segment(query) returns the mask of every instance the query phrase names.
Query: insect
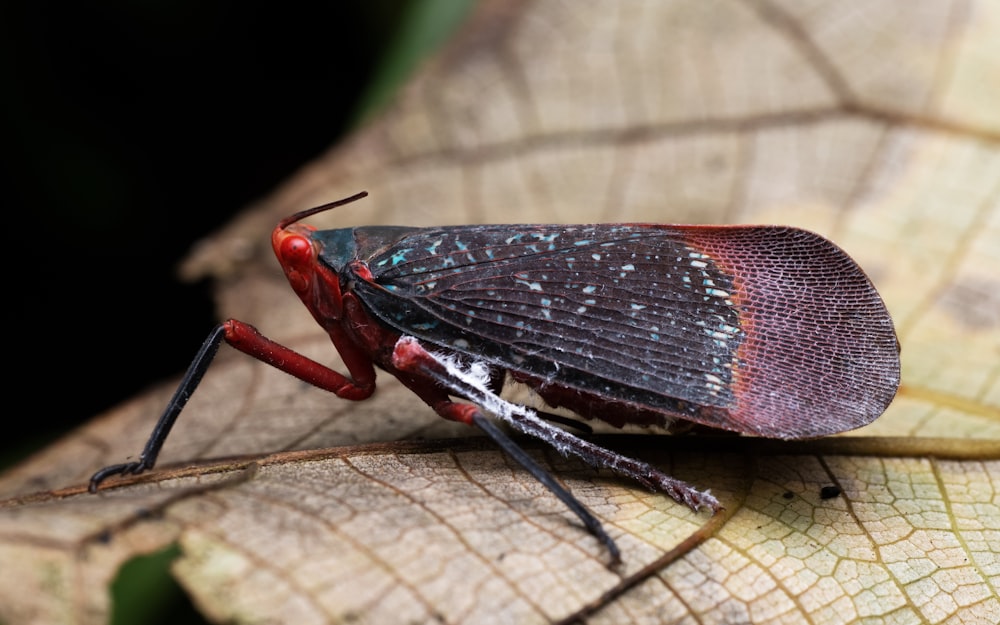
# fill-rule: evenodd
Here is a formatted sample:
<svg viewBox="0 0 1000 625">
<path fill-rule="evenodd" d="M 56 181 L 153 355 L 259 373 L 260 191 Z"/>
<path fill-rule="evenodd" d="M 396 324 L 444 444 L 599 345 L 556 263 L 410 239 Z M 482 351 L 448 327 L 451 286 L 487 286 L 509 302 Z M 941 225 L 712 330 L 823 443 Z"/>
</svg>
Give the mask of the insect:
<svg viewBox="0 0 1000 625">
<path fill-rule="evenodd" d="M 264 337 L 253 326 L 231 319 L 217 326 L 203 344 L 136 461 L 102 468 L 89 481 L 92 493 L 109 476 L 141 473 L 152 468 L 171 428 L 222 342 L 346 400 L 365 400 L 375 391 L 375 366 L 392 374 L 443 418 L 478 426 L 570 508 L 618 561 L 620 552 L 597 518 L 487 417 L 487 412 L 593 465 L 611 468 L 694 508 L 721 509 L 719 500 L 649 465 L 595 444 L 552 423 L 558 417 L 503 399 L 504 384 L 516 383 L 530 388 L 547 404 L 614 425 L 656 426 L 679 433 L 695 425 L 782 440 L 818 437 L 860 427 L 876 419 L 893 399 L 899 383 L 899 349 L 892 321 L 877 291 L 858 265 L 834 244 L 815 234 L 791 227 L 634 224 L 550 225 L 487 225 L 425 228 L 384 226 L 323 230 L 301 223 L 308 217 L 367 196 L 363 193 L 289 216 L 273 229 L 272 246 L 291 286 L 329 337 L 349 370 L 346 376 Z"/>
</svg>

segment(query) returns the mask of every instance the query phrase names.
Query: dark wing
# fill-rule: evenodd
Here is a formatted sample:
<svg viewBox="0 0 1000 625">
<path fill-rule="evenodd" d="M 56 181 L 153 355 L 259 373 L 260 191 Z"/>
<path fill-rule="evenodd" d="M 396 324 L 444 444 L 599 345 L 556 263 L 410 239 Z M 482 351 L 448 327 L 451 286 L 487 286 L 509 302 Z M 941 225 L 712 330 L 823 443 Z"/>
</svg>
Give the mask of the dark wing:
<svg viewBox="0 0 1000 625">
<path fill-rule="evenodd" d="M 859 267 L 837 247 L 817 235 L 791 228 L 618 225 L 566 226 L 471 226 L 411 231 L 388 250 L 367 259 L 375 282 L 358 284 L 357 291 L 372 313 L 407 335 L 564 387 L 737 431 L 788 438 L 818 435 L 858 427 L 880 415 L 898 386 L 898 353 L 891 322 L 879 297 Z"/>
</svg>

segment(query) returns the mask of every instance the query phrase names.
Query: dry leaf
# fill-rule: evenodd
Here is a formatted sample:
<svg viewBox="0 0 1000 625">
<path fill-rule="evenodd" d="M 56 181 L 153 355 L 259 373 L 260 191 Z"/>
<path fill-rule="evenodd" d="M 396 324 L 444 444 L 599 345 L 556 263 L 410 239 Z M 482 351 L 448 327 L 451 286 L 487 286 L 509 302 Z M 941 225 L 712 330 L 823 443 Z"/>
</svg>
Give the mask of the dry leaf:
<svg viewBox="0 0 1000 625">
<path fill-rule="evenodd" d="M 385 375 L 375 399 L 355 404 L 338 400 L 238 355 L 224 352 L 186 410 L 155 471 L 93 497 L 79 487 L 95 469 L 137 453 L 173 385 L 124 405 L 2 477 L 0 489 L 0 618 L 11 623 L 101 623 L 108 614 L 107 584 L 123 560 L 177 541 L 183 550 L 174 571 L 204 612 L 218 622 L 517 622 L 996 623 L 1000 607 L 1000 106 L 1000 7 L 988 2 L 555 2 L 512 4 L 484 2 L 457 38 L 417 76 L 388 112 L 319 160 L 200 249 L 185 271 L 219 278 L 221 314 L 250 321 L 277 340 L 326 362 L 337 362 L 327 341 L 289 290 L 266 246 L 273 223 L 295 210 L 368 189 L 372 198 L 324 217 L 326 224 L 639 221 L 788 223 L 816 230 L 838 242 L 871 274 L 896 320 L 903 356 L 903 388 L 885 416 L 852 436 L 792 444 L 745 440 L 613 438 L 606 443 L 655 463 L 718 494 L 727 515 L 710 519 L 616 477 L 529 446 L 605 523 L 623 549 L 624 567 L 608 570 L 598 544 L 560 504 L 492 447 L 466 437 L 468 430 L 442 421 Z"/>
</svg>

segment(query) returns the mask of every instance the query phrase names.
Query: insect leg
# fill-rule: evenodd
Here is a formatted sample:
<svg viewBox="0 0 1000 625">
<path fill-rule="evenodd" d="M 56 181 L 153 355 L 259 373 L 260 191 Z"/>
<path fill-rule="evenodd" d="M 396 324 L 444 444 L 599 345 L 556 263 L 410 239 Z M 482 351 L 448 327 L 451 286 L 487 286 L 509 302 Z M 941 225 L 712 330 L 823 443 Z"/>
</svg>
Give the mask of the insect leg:
<svg viewBox="0 0 1000 625">
<path fill-rule="evenodd" d="M 506 453 L 566 505 L 581 521 L 591 534 L 597 538 L 609 552 L 612 566 L 620 563 L 620 551 L 613 539 L 609 536 L 598 519 L 570 492 L 488 418 L 477 405 L 454 402 L 442 388 L 448 389 L 475 402 L 476 398 L 457 386 L 447 383 L 438 369 L 436 361 L 412 338 L 403 336 L 397 343 L 393 355 L 393 365 L 399 369 L 397 376 L 400 380 L 443 418 L 479 427 L 489 437 Z M 488 374 L 479 377 L 484 389 L 491 385 Z M 428 384 L 428 378 L 440 384 Z"/>
<path fill-rule="evenodd" d="M 110 476 L 136 474 L 151 469 L 176 419 L 200 381 L 217 352 L 220 345 L 225 336 L 225 328 L 220 323 L 208 336 L 192 361 L 182 380 L 161 416 L 156 423 L 137 461 L 107 466 L 94 473 L 90 480 L 88 489 L 91 493 L 96 492 L 98 485 Z"/>
<path fill-rule="evenodd" d="M 604 544 L 610 555 L 612 565 L 617 565 L 621 560 L 620 551 L 613 539 L 609 536 L 598 519 L 569 491 L 555 480 L 553 476 L 549 473 L 479 410 L 475 409 L 471 416 L 473 423 L 485 433 L 506 453 L 526 470 L 570 509 L 584 524 L 590 533 Z"/>
<path fill-rule="evenodd" d="M 532 409 L 503 400 L 485 386 L 477 375 L 450 359 L 427 352 L 414 338 L 403 336 L 397 343 L 393 356 L 394 365 L 403 370 L 418 370 L 452 391 L 477 403 L 521 432 L 543 440 L 564 455 L 576 455 L 592 466 L 606 467 L 631 478 L 655 490 L 659 490 L 696 511 L 703 507 L 715 512 L 722 508 L 721 503 L 707 491 L 701 491 L 682 481 L 667 475 L 649 464 L 618 453 L 580 438 L 543 420 Z"/>
<path fill-rule="evenodd" d="M 374 392 L 375 374 L 372 362 L 357 363 L 351 368 L 354 380 L 343 375 L 263 336 L 254 327 L 236 320 L 228 320 L 214 328 L 200 348 L 163 413 L 157 421 L 137 461 L 108 466 L 93 474 L 90 480 L 88 490 L 93 493 L 105 479 L 114 475 L 137 474 L 152 468 L 178 416 L 197 387 L 216 354 L 221 343 L 225 341 L 235 348 L 289 374 L 345 399 L 360 400 L 368 398 Z"/>
<path fill-rule="evenodd" d="M 541 418 L 551 423 L 559 424 L 563 426 L 572 428 L 583 434 L 588 435 L 593 433 L 593 428 L 587 424 L 579 420 L 551 413 L 536 411 L 536 414 Z"/>
</svg>

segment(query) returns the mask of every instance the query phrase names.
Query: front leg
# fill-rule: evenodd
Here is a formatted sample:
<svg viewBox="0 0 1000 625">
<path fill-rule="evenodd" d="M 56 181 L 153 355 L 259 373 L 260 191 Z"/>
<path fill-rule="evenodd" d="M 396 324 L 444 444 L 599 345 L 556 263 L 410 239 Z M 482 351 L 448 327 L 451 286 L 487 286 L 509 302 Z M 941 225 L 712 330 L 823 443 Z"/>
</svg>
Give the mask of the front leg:
<svg viewBox="0 0 1000 625">
<path fill-rule="evenodd" d="M 375 370 L 370 360 L 353 359 L 351 365 L 352 379 L 267 338 L 249 324 L 231 319 L 217 326 L 204 341 L 163 413 L 157 421 L 137 461 L 108 466 L 96 472 L 90 479 L 88 490 L 93 493 L 104 480 L 111 476 L 137 474 L 152 468 L 178 416 L 198 386 L 223 341 L 244 353 L 313 385 L 349 400 L 364 400 L 371 396 L 375 388 Z"/>
</svg>

